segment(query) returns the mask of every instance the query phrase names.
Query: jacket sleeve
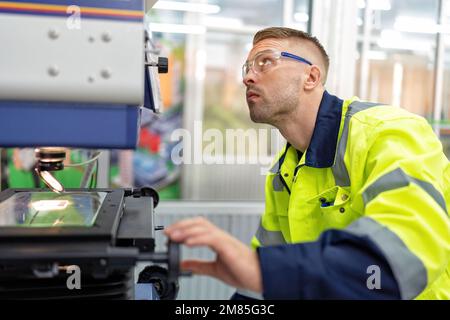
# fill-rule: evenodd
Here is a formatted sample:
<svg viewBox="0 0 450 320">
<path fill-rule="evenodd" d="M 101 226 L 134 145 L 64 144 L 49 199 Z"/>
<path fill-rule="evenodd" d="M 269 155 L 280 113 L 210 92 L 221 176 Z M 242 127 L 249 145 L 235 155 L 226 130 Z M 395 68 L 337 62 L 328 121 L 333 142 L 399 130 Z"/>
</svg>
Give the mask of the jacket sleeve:
<svg viewBox="0 0 450 320">
<path fill-rule="evenodd" d="M 362 216 L 344 230 L 331 230 L 324 232 L 316 242 L 268 247 L 258 249 L 263 279 L 264 298 L 282 298 L 351 298 L 372 299 L 395 298 L 410 299 L 418 296 L 446 270 L 450 256 L 450 227 L 446 205 L 448 161 L 442 152 L 442 146 L 425 120 L 417 118 L 406 119 L 382 123 L 375 128 L 368 148 L 361 157 L 365 163 L 362 186 L 355 197 L 355 205 L 362 207 Z M 377 272 L 380 276 L 377 284 Z"/>
<path fill-rule="evenodd" d="M 406 117 L 395 121 L 386 121 L 377 126 L 367 155 L 364 176 L 366 182 L 356 198 L 361 201 L 365 217 L 349 228 L 353 234 L 369 237 L 379 247 L 390 266 L 400 288 L 402 298 L 407 299 L 415 298 L 432 284 L 446 270 L 450 257 L 450 222 L 447 211 L 448 175 L 449 162 L 442 150 L 442 145 L 425 119 L 417 117 Z"/>
</svg>

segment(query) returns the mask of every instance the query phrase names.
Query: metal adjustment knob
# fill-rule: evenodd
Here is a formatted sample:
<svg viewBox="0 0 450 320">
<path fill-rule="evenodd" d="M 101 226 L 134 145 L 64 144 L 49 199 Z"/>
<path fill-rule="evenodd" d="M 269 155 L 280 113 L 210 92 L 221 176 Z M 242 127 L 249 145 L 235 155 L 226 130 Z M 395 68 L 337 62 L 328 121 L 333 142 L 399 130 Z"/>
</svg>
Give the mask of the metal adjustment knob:
<svg viewBox="0 0 450 320">
<path fill-rule="evenodd" d="M 168 58 L 164 57 L 158 57 L 158 73 L 168 73 Z"/>
</svg>

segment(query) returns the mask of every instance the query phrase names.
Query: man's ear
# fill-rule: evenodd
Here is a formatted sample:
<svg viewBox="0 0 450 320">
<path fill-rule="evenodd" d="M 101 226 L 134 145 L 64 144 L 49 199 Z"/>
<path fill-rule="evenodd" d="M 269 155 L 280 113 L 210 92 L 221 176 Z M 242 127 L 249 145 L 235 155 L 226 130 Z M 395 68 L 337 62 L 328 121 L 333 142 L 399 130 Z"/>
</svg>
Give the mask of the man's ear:
<svg viewBox="0 0 450 320">
<path fill-rule="evenodd" d="M 318 66 L 314 65 L 313 65 L 309 67 L 309 72 L 308 74 L 305 82 L 304 83 L 304 89 L 307 90 L 311 90 L 313 89 L 321 83 L 322 76 L 321 71 Z"/>
</svg>

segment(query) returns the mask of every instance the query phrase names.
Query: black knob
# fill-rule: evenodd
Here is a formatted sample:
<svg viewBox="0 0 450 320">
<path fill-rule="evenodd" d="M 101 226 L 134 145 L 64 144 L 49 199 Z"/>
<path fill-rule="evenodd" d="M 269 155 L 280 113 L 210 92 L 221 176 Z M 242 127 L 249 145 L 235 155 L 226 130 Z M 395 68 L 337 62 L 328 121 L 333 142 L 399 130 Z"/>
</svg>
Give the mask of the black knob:
<svg viewBox="0 0 450 320">
<path fill-rule="evenodd" d="M 168 73 L 168 58 L 164 57 L 158 57 L 158 73 Z"/>
</svg>

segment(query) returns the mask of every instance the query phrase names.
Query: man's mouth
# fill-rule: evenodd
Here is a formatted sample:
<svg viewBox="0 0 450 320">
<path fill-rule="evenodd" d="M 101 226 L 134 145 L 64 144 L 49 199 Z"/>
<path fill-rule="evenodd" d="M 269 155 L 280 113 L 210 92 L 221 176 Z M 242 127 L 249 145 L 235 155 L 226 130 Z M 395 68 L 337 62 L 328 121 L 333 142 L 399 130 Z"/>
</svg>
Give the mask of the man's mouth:
<svg viewBox="0 0 450 320">
<path fill-rule="evenodd" d="M 255 93 L 257 92 L 252 91 L 248 91 L 246 95 L 248 101 L 249 100 L 254 99 L 260 96 L 258 95 L 260 94 Z"/>
</svg>

